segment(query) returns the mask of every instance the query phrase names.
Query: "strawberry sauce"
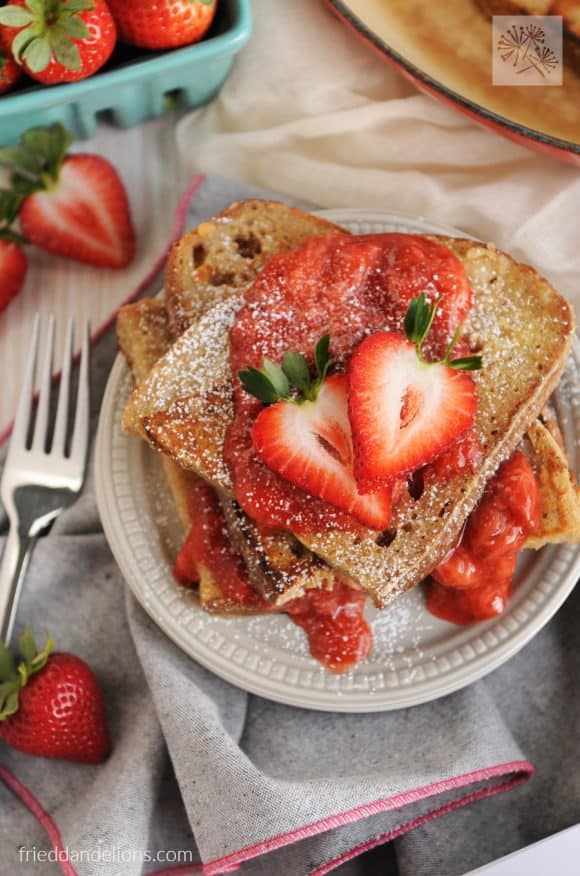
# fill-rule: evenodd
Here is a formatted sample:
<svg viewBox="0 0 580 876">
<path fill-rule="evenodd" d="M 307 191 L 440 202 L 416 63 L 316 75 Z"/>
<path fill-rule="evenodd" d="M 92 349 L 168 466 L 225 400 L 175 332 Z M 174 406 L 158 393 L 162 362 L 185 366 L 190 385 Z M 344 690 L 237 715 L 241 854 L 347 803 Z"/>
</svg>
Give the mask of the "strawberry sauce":
<svg viewBox="0 0 580 876">
<path fill-rule="evenodd" d="M 539 523 L 541 507 L 539 490 L 534 473 L 525 455 L 518 451 L 502 465 L 495 476 L 488 484 L 480 502 L 470 516 L 459 544 L 435 570 L 428 590 L 427 607 L 436 616 L 457 624 L 466 624 L 495 617 L 504 610 L 511 588 L 518 552 Z"/>
<path fill-rule="evenodd" d="M 195 522 L 176 560 L 175 577 L 182 586 L 192 586 L 199 582 L 201 566 L 211 574 L 224 599 L 241 608 L 254 608 L 264 613 L 278 610 L 263 600 L 250 584 L 246 568 L 241 557 L 232 545 L 227 533 L 225 521 L 214 490 L 199 478 L 192 485 L 189 500 L 190 515 Z M 288 603 L 282 609 L 306 634 L 312 656 L 334 673 L 343 673 L 370 654 L 373 642 L 371 630 L 363 616 L 365 595 L 336 580 L 332 590 L 312 590 L 303 596 Z"/>
<path fill-rule="evenodd" d="M 454 330 L 467 318 L 473 295 L 461 263 L 448 249 L 424 238 L 402 234 L 390 234 L 353 236 L 336 234 L 310 239 L 295 250 L 272 257 L 247 292 L 231 333 L 230 363 L 234 375 L 248 366 L 260 368 L 264 357 L 279 363 L 287 349 L 303 353 L 308 359 L 322 334 L 331 334 L 331 353 L 341 368 L 354 346 L 366 335 L 379 330 L 401 330 L 410 300 L 423 291 L 429 301 L 441 298 L 425 354 L 442 356 Z M 251 430 L 262 405 L 235 381 L 235 418 L 227 433 L 224 456 L 231 469 L 237 498 L 244 511 L 259 523 L 287 528 L 302 534 L 324 529 L 357 530 L 362 525 L 349 514 L 311 495 L 273 472 L 258 459 L 252 445 Z"/>
<path fill-rule="evenodd" d="M 225 599 L 243 607 L 258 607 L 262 610 L 267 610 L 267 606 L 249 584 L 246 570 L 242 560 L 232 545 L 227 533 L 224 520 L 215 492 L 207 483 L 200 479 L 196 479 L 190 488 L 189 503 L 190 516 L 196 522 L 191 528 L 187 538 L 177 557 L 175 567 L 175 576 L 182 585 L 187 586 L 199 582 L 201 567 L 205 568 L 211 574 Z"/>
<path fill-rule="evenodd" d="M 314 590 L 288 604 L 285 609 L 293 621 L 304 630 L 308 638 L 311 654 L 328 669 L 336 673 L 346 672 L 359 662 L 369 656 L 373 645 L 372 632 L 363 615 L 366 594 L 352 589 L 336 579 L 332 590 Z"/>
</svg>

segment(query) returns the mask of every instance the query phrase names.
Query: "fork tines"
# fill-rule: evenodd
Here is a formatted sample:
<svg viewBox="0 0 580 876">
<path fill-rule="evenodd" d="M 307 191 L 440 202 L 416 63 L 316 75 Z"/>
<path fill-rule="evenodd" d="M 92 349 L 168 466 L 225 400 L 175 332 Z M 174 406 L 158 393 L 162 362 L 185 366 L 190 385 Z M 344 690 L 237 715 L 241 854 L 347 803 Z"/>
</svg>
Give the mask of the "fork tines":
<svg viewBox="0 0 580 876">
<path fill-rule="evenodd" d="M 72 437 L 69 437 L 69 414 L 74 342 L 74 324 L 72 318 L 68 320 L 66 329 L 60 382 L 53 429 L 50 435 L 52 376 L 55 339 L 55 318 L 51 314 L 44 332 L 41 318 L 37 313 L 34 323 L 32 341 L 21 394 L 10 440 L 9 453 L 24 451 L 34 454 L 48 454 L 57 458 L 66 458 L 83 467 L 87 451 L 89 434 L 89 326 L 85 321 L 82 330 L 79 377 Z M 36 415 L 33 419 L 35 376 L 39 384 Z M 44 344 L 40 344 L 44 334 Z"/>
</svg>

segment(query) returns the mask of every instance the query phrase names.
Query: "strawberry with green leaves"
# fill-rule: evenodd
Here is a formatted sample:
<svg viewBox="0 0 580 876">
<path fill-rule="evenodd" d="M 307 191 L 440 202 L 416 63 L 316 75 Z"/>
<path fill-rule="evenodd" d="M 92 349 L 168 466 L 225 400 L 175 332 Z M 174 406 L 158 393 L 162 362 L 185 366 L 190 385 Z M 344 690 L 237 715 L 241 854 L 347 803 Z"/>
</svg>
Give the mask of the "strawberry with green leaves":
<svg viewBox="0 0 580 876">
<path fill-rule="evenodd" d="M 49 128 L 31 129 L 24 134 L 19 145 L 0 149 L 0 164 L 10 168 L 12 189 L 22 197 L 19 218 L 21 230 L 30 242 L 52 253 L 101 267 L 123 268 L 133 259 L 135 248 L 135 238 L 126 191 L 114 167 L 103 157 L 88 153 L 67 154 L 73 137 L 57 123 Z"/>
<path fill-rule="evenodd" d="M 110 754 L 110 742 L 107 728 L 103 696 L 93 673 L 86 663 L 72 654 L 52 652 L 53 644 L 50 638 L 42 651 L 38 651 L 31 631 L 26 628 L 19 640 L 20 661 L 16 663 L 10 651 L 0 642 L 0 737 L 10 746 L 24 753 L 49 758 L 58 758 L 92 764 L 101 763 Z"/>
<path fill-rule="evenodd" d="M 0 190 L 0 312 L 5 309 L 20 291 L 24 283 L 27 271 L 27 260 L 22 247 L 23 239 L 20 235 L 13 231 L 12 226 L 17 216 L 21 203 L 21 197 L 16 193 L 6 190 Z"/>
<path fill-rule="evenodd" d="M 353 469 L 353 449 L 351 429 L 348 416 L 347 379 L 344 374 L 327 375 L 332 362 L 329 355 L 329 335 L 324 335 L 317 344 L 315 352 L 316 377 L 312 379 L 306 360 L 300 353 L 286 352 L 280 367 L 266 359 L 262 369 L 249 368 L 239 373 L 243 388 L 268 406 L 260 410 L 252 430 L 252 443 L 259 459 L 283 479 L 304 491 L 351 515 L 362 524 L 375 529 L 385 529 L 390 519 L 392 493 L 390 487 L 379 491 L 370 496 L 364 496 L 358 491 Z"/>
<path fill-rule="evenodd" d="M 214 17 L 217 0 L 130 0 L 108 0 L 108 4 L 116 24 L 120 40 L 131 45 L 154 50 L 188 45 L 197 41 L 205 34 Z"/>
<path fill-rule="evenodd" d="M 3 47 L 32 78 L 46 84 L 69 82 L 86 78 L 102 67 L 110 56 L 116 43 L 116 31 L 115 24 L 105 0 L 10 0 L 0 11 L 0 37 Z"/>
<path fill-rule="evenodd" d="M 377 332 L 364 339 L 353 352 L 348 367 L 348 403 L 354 443 L 356 480 L 360 491 L 371 492 L 431 461 L 468 431 L 473 423 L 477 408 L 477 398 L 473 378 L 466 372 L 481 369 L 482 361 L 480 355 L 451 359 L 451 354 L 459 336 L 458 328 L 443 359 L 437 362 L 426 361 L 422 353 L 422 348 L 433 322 L 437 308 L 437 302 L 430 306 L 423 293 L 410 303 L 404 322 L 405 335 L 398 332 Z"/>
</svg>

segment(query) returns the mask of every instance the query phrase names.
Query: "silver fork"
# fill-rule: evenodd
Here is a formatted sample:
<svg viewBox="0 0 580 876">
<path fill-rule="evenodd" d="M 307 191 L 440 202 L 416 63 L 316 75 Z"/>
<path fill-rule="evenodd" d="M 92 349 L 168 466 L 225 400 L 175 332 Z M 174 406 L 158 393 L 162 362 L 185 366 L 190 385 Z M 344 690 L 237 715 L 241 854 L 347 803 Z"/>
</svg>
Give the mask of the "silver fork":
<svg viewBox="0 0 580 876">
<path fill-rule="evenodd" d="M 89 397 L 89 339 L 88 324 L 83 327 L 78 389 L 72 432 L 70 437 L 68 424 L 71 366 L 73 355 L 73 321 L 68 319 L 61 376 L 53 435 L 49 443 L 49 421 L 55 322 L 52 316 L 49 321 L 44 352 L 39 374 L 40 385 L 35 423 L 30 443 L 28 437 L 32 428 L 35 377 L 40 341 L 40 319 L 37 314 L 34 325 L 32 346 L 27 364 L 24 382 L 8 450 L 4 472 L 0 486 L 0 495 L 9 519 L 10 526 L 0 570 L 0 640 L 8 645 L 12 634 L 18 600 L 32 551 L 39 536 L 48 532 L 58 515 L 77 498 L 82 488 L 87 466 L 90 406 Z"/>
</svg>

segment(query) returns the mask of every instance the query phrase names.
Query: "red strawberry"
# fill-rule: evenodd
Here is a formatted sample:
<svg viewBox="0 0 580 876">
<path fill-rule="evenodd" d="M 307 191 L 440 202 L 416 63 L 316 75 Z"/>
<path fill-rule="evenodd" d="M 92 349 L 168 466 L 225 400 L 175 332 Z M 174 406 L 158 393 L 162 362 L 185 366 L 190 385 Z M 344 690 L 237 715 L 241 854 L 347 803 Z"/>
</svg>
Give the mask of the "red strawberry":
<svg viewBox="0 0 580 876">
<path fill-rule="evenodd" d="M 0 312 L 6 308 L 12 300 L 18 294 L 24 283 L 27 270 L 27 259 L 21 247 L 14 241 L 0 238 Z"/>
<path fill-rule="evenodd" d="M 0 736 L 7 744 L 25 753 L 43 757 L 58 758 L 95 764 L 104 760 L 110 752 L 110 743 L 106 723 L 103 697 L 94 674 L 84 661 L 69 653 L 51 653 L 52 643 L 50 639 L 44 650 L 38 653 L 31 631 L 26 629 L 20 640 L 21 662 L 17 670 L 12 656 L 4 644 L 0 646 Z"/>
<path fill-rule="evenodd" d="M 96 72 L 110 57 L 116 42 L 116 31 L 114 22 L 105 0 L 9 0 L 8 4 L 0 9 L 1 38 L 4 48 L 12 53 L 15 59 L 31 77 L 46 84 L 62 83 L 83 79 Z"/>
<path fill-rule="evenodd" d="M 48 128 L 34 129 L 23 135 L 21 145 L 0 150 L 0 163 L 13 169 L 13 183 L 25 197 L 20 212 L 21 229 L 30 242 L 52 253 L 98 266 L 118 268 L 125 267 L 134 257 L 135 239 L 127 196 L 122 182 L 113 166 L 101 156 L 90 154 L 66 154 L 72 138 L 60 124 Z"/>
<path fill-rule="evenodd" d="M 22 75 L 22 71 L 8 52 L 4 51 L 0 48 L 0 94 L 7 92 L 18 82 Z M 1 44 L 1 36 L 0 41 Z"/>
<path fill-rule="evenodd" d="M 473 379 L 461 369 L 473 370 L 481 366 L 480 356 L 454 360 L 449 359 L 450 348 L 444 360 L 436 363 L 425 362 L 421 355 L 421 346 L 432 323 L 436 307 L 429 307 L 423 295 L 412 303 L 404 323 L 409 340 L 397 332 L 378 332 L 363 340 L 355 350 L 349 363 L 348 377 L 349 413 L 352 426 L 355 451 L 354 467 L 359 489 L 370 491 L 380 488 L 394 478 L 414 470 L 433 459 L 471 427 L 475 417 L 477 402 Z"/>
<path fill-rule="evenodd" d="M 306 400 L 301 403 L 291 400 L 282 400 L 260 411 L 252 431 L 252 441 L 258 456 L 268 467 L 303 490 L 351 514 L 364 524 L 375 529 L 382 529 L 388 525 L 391 506 L 391 489 L 385 489 L 371 496 L 359 495 L 353 472 L 353 454 L 351 430 L 348 417 L 347 380 L 345 375 L 334 375 L 323 382 L 314 400 Z"/>
<path fill-rule="evenodd" d="M 108 4 L 116 24 L 120 40 L 132 45 L 150 49 L 161 49 L 191 44 L 199 40 L 208 29 L 214 17 L 217 0 L 133 0 L 129 3 L 124 0 L 108 0 Z"/>
<path fill-rule="evenodd" d="M 24 240 L 10 229 L 18 214 L 22 199 L 17 193 L 0 189 L 0 312 L 6 308 L 12 300 L 18 294 L 24 283 L 27 270 L 27 259 L 20 245 Z"/>
</svg>

